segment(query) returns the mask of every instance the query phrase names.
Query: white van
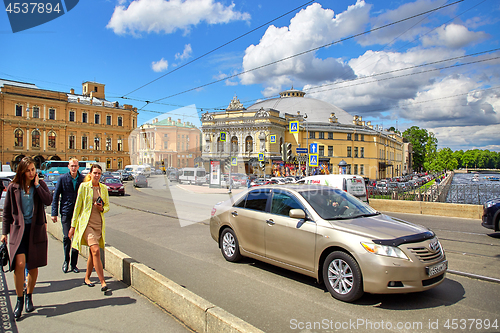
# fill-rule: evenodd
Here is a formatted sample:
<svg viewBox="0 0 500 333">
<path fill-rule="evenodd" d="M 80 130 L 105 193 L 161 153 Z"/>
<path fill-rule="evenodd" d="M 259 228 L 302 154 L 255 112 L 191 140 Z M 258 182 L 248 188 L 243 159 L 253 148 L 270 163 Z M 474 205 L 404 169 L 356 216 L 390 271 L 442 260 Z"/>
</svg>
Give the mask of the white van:
<svg viewBox="0 0 500 333">
<path fill-rule="evenodd" d="M 146 177 L 150 177 L 152 172 L 151 170 L 151 166 L 147 164 L 143 164 L 145 165 L 139 165 L 137 168 L 137 174 L 142 174 L 146 176 Z"/>
<path fill-rule="evenodd" d="M 186 182 L 190 184 L 202 185 L 207 183 L 207 179 L 206 172 L 204 168 L 184 168 L 180 170 L 179 171 L 178 179 L 179 183 Z"/>
<path fill-rule="evenodd" d="M 354 196 L 365 203 L 369 203 L 366 186 L 363 177 L 356 175 L 348 175 L 340 174 L 342 175 L 333 174 L 331 175 L 320 175 L 310 176 L 303 178 L 305 184 L 309 184 L 324 185 L 329 186 L 345 191 Z"/>
</svg>

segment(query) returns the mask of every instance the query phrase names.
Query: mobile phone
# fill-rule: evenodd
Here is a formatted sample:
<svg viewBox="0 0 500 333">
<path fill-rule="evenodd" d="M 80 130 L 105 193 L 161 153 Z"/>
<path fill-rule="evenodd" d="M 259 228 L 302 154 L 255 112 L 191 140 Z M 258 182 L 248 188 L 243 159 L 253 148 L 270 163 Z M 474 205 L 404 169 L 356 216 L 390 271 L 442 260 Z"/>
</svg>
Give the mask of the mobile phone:
<svg viewBox="0 0 500 333">
<path fill-rule="evenodd" d="M 101 204 L 103 204 L 103 201 L 101 197 L 99 196 L 96 201 L 96 203 Z"/>
</svg>

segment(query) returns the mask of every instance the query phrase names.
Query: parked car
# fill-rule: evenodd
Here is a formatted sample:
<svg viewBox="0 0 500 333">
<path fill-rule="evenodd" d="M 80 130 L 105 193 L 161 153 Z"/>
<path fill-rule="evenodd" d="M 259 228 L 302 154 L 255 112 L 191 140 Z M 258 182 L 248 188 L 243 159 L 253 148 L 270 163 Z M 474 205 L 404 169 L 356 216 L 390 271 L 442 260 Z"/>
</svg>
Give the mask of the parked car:
<svg viewBox="0 0 500 333">
<path fill-rule="evenodd" d="M 210 220 L 211 237 L 218 243 L 223 256 L 227 261 L 235 262 L 245 256 L 313 277 L 323 282 L 332 296 L 342 301 L 351 302 L 361 297 L 364 292 L 379 294 L 419 292 L 430 289 L 443 282 L 448 265 L 444 250 L 434 232 L 422 226 L 383 215 L 348 193 L 328 186 L 287 184 L 257 187 L 246 190 L 213 207 Z"/>
<path fill-rule="evenodd" d="M 105 178 L 104 182 L 103 182 L 106 186 L 110 195 L 115 194 L 123 196 L 125 195 L 125 190 L 124 185 L 119 179 L 112 177 L 107 177 L 109 178 Z"/>
<path fill-rule="evenodd" d="M 482 226 L 486 228 L 491 229 L 495 231 L 500 231 L 500 198 L 497 198 L 486 201 L 483 205 Z"/>
<path fill-rule="evenodd" d="M 111 172 L 111 175 L 116 178 L 120 180 L 121 181 L 123 181 L 122 174 L 120 172 L 114 171 L 116 172 Z"/>
<path fill-rule="evenodd" d="M 10 177 L 0 177 L 0 210 L 3 210 L 4 206 L 5 197 L 7 190 L 7 188 L 10 183 L 14 177 L 14 176 Z"/>
<path fill-rule="evenodd" d="M 148 181 L 146 176 L 142 174 L 139 174 L 134 178 L 133 183 L 134 187 L 148 187 Z"/>
</svg>

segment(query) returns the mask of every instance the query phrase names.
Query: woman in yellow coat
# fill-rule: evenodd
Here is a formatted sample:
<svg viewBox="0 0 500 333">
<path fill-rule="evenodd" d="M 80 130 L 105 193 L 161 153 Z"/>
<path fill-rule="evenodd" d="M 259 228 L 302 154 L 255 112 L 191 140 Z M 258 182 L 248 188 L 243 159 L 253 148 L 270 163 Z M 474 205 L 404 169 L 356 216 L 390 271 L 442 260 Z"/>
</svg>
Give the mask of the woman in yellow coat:
<svg viewBox="0 0 500 333">
<path fill-rule="evenodd" d="M 90 287 L 95 286 L 90 280 L 91 272 L 95 269 L 101 284 L 101 291 L 106 291 L 108 288 L 104 279 L 103 266 L 100 257 L 100 248 L 104 249 L 105 239 L 105 222 L 104 213 L 109 212 L 109 197 L 107 187 L 99 182 L 103 171 L 99 164 L 93 164 L 87 177 L 84 182 L 80 185 L 69 232 L 68 235 L 72 240 L 72 247 L 81 252 L 81 245 L 87 245 L 90 249 L 90 253 L 88 258 L 86 274 L 84 284 Z"/>
</svg>

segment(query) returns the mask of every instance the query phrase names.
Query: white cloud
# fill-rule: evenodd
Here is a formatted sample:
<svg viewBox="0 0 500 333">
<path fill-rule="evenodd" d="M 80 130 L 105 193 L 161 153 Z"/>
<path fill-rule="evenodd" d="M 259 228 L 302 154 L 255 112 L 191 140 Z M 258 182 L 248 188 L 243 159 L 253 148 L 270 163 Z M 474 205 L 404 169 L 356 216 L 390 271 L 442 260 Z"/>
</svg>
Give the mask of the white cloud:
<svg viewBox="0 0 500 333">
<path fill-rule="evenodd" d="M 175 58 L 176 60 L 180 59 L 181 60 L 185 60 L 191 57 L 192 51 L 191 45 L 190 44 L 186 44 L 185 46 L 182 55 L 181 53 L 177 53 L 175 54 Z"/>
<path fill-rule="evenodd" d="M 479 42 L 488 37 L 487 33 L 481 32 L 477 32 L 469 31 L 465 26 L 456 24 L 450 24 L 446 26 L 443 25 L 434 31 L 430 34 L 422 38 L 422 44 L 425 46 L 444 46 L 452 48 L 461 48 L 466 46 L 470 44 L 474 44 Z"/>
<path fill-rule="evenodd" d="M 269 26 L 259 44 L 250 46 L 246 49 L 243 64 L 244 70 L 252 69 L 335 41 L 359 31 L 363 24 L 367 21 L 370 7 L 363 0 L 359 0 L 353 5 L 348 7 L 346 11 L 336 15 L 332 9 L 323 9 L 320 4 L 315 3 L 302 10 L 291 19 L 289 27 L 281 27 Z M 315 82 L 344 77 L 353 77 L 353 72 L 341 59 L 335 58 L 320 59 L 316 57 L 315 53 L 311 52 L 258 70 L 247 73 L 241 76 L 241 83 L 246 84 L 264 83 L 272 87 L 265 90 L 274 91 L 283 83 L 290 84 L 293 77 L 293 82 L 299 83 Z"/>
<path fill-rule="evenodd" d="M 498 133 L 500 133 L 500 124 L 492 124 L 494 125 L 470 126 L 453 126 L 447 127 L 427 128 L 427 130 L 433 132 L 438 140 L 439 147 L 448 147 L 453 150 L 457 150 L 461 149 L 465 150 L 472 149 L 488 149 L 494 151 L 500 151 L 500 142 L 498 138 Z"/>
<path fill-rule="evenodd" d="M 152 69 L 156 72 L 160 72 L 164 71 L 168 69 L 168 61 L 162 58 L 162 59 L 156 62 L 152 62 L 152 66 L 151 64 Z"/>
<path fill-rule="evenodd" d="M 128 7 L 121 5 L 116 6 L 113 14 L 106 28 L 112 29 L 117 34 L 125 34 L 140 35 L 141 32 L 154 33 L 172 33 L 179 29 L 184 31 L 184 33 L 188 33 L 191 27 L 203 22 L 210 24 L 222 24 L 242 20 L 246 21 L 250 20 L 250 14 L 234 10 L 235 4 L 227 6 L 213 0 L 135 0 L 130 3 Z"/>
</svg>

